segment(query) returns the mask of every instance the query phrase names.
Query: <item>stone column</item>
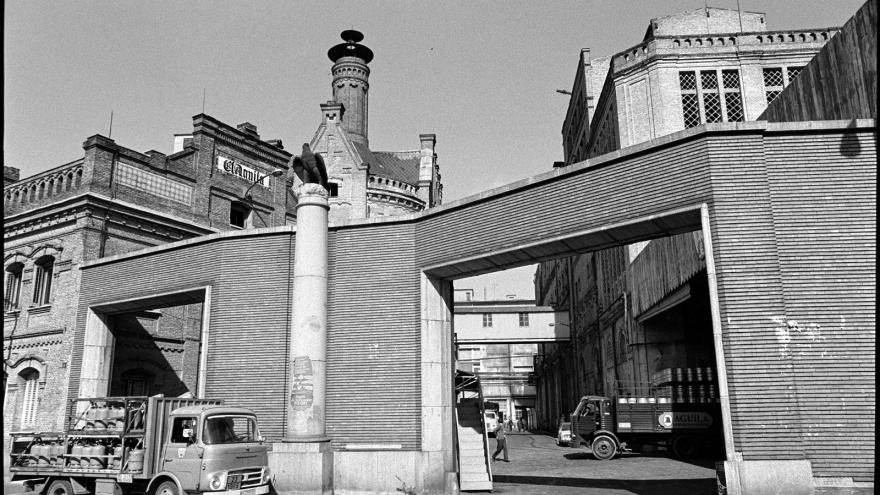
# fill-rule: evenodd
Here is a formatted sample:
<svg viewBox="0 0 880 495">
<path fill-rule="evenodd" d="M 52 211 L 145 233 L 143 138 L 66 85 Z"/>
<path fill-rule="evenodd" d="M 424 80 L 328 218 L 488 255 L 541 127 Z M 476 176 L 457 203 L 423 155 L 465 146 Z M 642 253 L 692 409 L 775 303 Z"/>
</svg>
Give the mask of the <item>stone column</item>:
<svg viewBox="0 0 880 495">
<path fill-rule="evenodd" d="M 282 442 L 274 444 L 270 457 L 270 465 L 276 477 L 275 489 L 279 493 L 332 493 L 333 467 L 333 455 L 325 426 L 328 250 L 328 192 L 319 184 L 303 184 L 293 190 L 298 198 L 293 284 L 292 319 L 291 323 L 288 388 L 286 396 L 286 429 Z"/>
</svg>

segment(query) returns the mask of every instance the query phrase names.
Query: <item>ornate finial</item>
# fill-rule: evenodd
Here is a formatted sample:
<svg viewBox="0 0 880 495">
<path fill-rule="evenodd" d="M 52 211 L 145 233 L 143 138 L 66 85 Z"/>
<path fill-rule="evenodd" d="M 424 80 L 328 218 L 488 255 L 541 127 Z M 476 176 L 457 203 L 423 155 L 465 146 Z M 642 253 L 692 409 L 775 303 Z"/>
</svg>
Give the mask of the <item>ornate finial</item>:
<svg viewBox="0 0 880 495">
<path fill-rule="evenodd" d="M 365 37 L 362 33 L 353 29 L 342 31 L 340 36 L 344 42 L 334 46 L 328 51 L 328 56 L 334 63 L 342 57 L 356 57 L 362 59 L 365 63 L 369 63 L 373 58 L 373 52 L 366 46 L 359 44 Z"/>
</svg>

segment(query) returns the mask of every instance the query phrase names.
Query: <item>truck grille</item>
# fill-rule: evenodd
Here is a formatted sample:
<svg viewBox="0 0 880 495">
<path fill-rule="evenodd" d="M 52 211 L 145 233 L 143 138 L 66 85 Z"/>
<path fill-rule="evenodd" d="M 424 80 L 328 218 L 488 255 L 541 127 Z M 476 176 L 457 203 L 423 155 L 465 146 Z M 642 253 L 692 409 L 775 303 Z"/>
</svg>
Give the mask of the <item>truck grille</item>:
<svg viewBox="0 0 880 495">
<path fill-rule="evenodd" d="M 262 474 L 262 468 L 249 468 L 247 469 L 236 470 L 228 472 L 227 481 L 227 490 L 236 490 L 249 488 L 258 486 L 261 484 Z"/>
</svg>

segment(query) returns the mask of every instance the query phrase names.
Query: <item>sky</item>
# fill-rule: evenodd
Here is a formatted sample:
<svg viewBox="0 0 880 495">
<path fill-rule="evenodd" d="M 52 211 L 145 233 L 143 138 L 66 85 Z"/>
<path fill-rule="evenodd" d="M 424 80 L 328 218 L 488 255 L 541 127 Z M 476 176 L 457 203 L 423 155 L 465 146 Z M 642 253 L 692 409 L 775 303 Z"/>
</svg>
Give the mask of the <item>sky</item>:
<svg viewBox="0 0 880 495">
<path fill-rule="evenodd" d="M 154 149 L 170 155 L 173 134 L 192 132 L 192 116 L 204 112 L 228 124 L 253 123 L 263 139 L 281 139 L 287 150 L 296 153 L 314 134 L 321 117 L 319 105 L 332 97 L 328 48 L 342 41 L 338 33 L 349 28 L 361 31 L 376 57 L 370 64 L 369 135 L 371 149 L 379 151 L 418 150 L 420 132 L 437 134 L 436 150 L 447 202 L 551 170 L 553 161 L 562 160 L 561 129 L 569 99 L 555 90 L 571 90 L 581 48 L 590 48 L 594 57 L 614 54 L 639 43 L 651 18 L 706 6 L 706 0 L 555 0 L 541 1 L 409 0 L 349 1 L 111 0 L 7 0 L 4 4 L 4 165 L 19 168 L 23 178 L 82 157 L 82 141 L 94 134 L 110 135 L 118 144 L 142 152 Z M 738 0 L 742 10 L 766 12 L 769 30 L 841 26 L 865 0 Z M 737 9 L 737 0 L 713 0 L 708 6 Z"/>
</svg>

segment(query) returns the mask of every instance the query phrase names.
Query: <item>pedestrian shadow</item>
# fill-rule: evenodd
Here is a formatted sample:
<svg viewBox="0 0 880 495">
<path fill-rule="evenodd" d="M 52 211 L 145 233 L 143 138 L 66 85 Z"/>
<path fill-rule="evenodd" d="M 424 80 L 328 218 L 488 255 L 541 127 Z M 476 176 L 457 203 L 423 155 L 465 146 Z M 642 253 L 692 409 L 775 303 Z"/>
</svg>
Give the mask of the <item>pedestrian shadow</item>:
<svg viewBox="0 0 880 495">
<path fill-rule="evenodd" d="M 618 480 L 614 479 L 598 479 L 543 476 L 493 475 L 494 483 L 507 483 L 519 485 L 526 485 L 550 487 L 564 487 L 594 489 L 624 490 L 637 495 L 666 495 L 670 494 L 711 495 L 716 492 L 717 486 L 715 478 L 681 479 Z M 503 493 L 503 488 L 498 490 Z M 549 489 L 546 493 L 552 493 Z"/>
</svg>

